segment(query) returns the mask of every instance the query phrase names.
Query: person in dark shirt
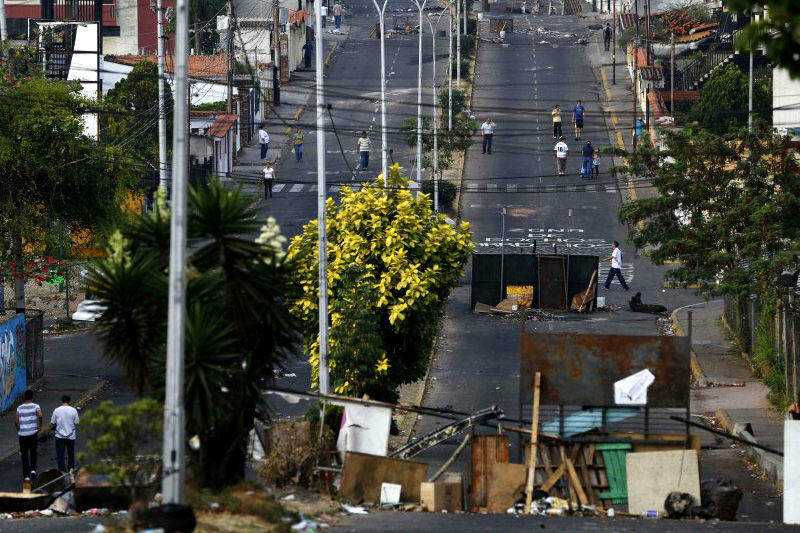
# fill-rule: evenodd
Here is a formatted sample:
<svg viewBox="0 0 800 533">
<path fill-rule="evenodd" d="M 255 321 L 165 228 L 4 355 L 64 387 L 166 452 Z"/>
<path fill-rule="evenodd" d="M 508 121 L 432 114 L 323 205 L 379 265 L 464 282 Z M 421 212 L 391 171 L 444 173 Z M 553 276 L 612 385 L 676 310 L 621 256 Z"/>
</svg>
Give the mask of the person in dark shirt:
<svg viewBox="0 0 800 533">
<path fill-rule="evenodd" d="M 591 141 L 587 141 L 582 150 L 583 162 L 582 173 L 582 177 L 588 179 L 591 177 L 591 172 L 592 158 L 594 154 L 594 148 L 591 143 Z"/>
<path fill-rule="evenodd" d="M 603 31 L 603 35 L 604 45 L 605 51 L 609 51 L 612 34 L 612 31 L 609 23 L 607 23 Z"/>
<path fill-rule="evenodd" d="M 582 104 L 582 100 L 578 100 L 576 105 L 573 108 L 573 121 L 575 132 L 575 140 L 579 140 L 581 138 L 582 132 L 584 125 L 584 116 L 585 108 Z"/>
</svg>

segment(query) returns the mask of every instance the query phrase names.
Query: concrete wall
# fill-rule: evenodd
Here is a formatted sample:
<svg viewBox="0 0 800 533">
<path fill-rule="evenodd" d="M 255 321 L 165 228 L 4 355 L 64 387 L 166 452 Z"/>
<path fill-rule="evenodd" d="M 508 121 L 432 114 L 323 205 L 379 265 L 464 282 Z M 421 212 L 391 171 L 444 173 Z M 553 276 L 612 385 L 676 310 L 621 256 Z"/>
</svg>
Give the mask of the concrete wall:
<svg viewBox="0 0 800 533">
<path fill-rule="evenodd" d="M 773 68 L 773 127 L 776 132 L 783 135 L 791 134 L 794 138 L 800 138 L 800 80 L 791 80 L 787 71 L 780 68 Z"/>
<path fill-rule="evenodd" d="M 138 11 L 137 0 L 116 0 L 117 22 L 120 28 L 120 35 L 117 37 L 104 37 L 103 42 L 103 52 L 107 54 L 123 55 L 126 54 L 140 54 L 139 45 Z M 154 22 L 151 31 L 155 32 L 155 24 Z"/>
</svg>

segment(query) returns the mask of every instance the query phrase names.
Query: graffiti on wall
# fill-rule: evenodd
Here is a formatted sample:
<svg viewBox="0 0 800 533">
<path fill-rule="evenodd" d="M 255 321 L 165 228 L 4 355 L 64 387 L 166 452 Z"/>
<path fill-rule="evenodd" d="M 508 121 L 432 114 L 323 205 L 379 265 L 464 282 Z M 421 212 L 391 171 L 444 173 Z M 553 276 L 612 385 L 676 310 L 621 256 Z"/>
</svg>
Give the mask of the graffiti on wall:
<svg viewBox="0 0 800 533">
<path fill-rule="evenodd" d="M 0 325 L 0 412 L 13 405 L 17 398 L 22 395 L 26 388 L 25 325 L 25 318 L 24 314 L 18 314 Z"/>
</svg>

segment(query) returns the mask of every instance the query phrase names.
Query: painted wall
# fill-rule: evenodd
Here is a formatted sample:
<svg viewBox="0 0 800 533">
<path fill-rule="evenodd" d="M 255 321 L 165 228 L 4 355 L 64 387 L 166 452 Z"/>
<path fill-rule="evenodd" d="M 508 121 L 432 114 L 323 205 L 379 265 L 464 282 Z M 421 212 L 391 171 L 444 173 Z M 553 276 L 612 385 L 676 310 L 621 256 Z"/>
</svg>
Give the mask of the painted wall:
<svg viewBox="0 0 800 533">
<path fill-rule="evenodd" d="M 23 394 L 26 388 L 25 322 L 25 314 L 18 314 L 0 325 L 0 411 L 4 411 L 13 405 L 18 398 Z"/>
</svg>

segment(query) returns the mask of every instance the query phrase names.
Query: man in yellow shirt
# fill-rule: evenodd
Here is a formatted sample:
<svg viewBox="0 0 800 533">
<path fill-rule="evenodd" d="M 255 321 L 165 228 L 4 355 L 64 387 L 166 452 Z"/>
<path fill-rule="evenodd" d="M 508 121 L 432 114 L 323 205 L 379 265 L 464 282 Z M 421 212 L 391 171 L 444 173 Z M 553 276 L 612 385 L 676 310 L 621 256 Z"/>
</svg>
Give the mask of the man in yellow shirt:
<svg viewBox="0 0 800 533">
<path fill-rule="evenodd" d="M 553 125 L 553 138 L 557 139 L 561 137 L 563 133 L 562 130 L 562 126 L 561 109 L 559 104 L 556 104 L 551 112 Z"/>
</svg>

